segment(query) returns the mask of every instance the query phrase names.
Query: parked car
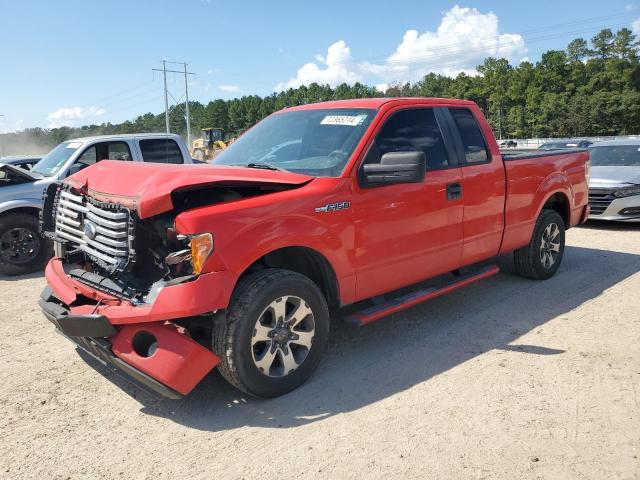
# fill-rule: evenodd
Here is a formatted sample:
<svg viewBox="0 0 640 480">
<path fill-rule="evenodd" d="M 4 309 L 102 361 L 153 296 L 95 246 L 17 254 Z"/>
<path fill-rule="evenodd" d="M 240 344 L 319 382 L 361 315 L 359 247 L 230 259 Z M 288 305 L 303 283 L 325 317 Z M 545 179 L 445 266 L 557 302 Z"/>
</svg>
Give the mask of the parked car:
<svg viewBox="0 0 640 480">
<path fill-rule="evenodd" d="M 566 141 L 548 142 L 541 145 L 538 148 L 542 150 L 553 150 L 576 149 L 582 149 L 587 148 L 594 143 L 587 140 L 568 140 Z"/>
<path fill-rule="evenodd" d="M 261 397 L 279 396 L 301 385 L 318 366 L 329 335 L 330 313 L 360 326 L 499 272 L 490 259 L 514 251 L 516 270 L 525 277 L 543 280 L 556 274 L 564 254 L 565 230 L 586 220 L 588 151 L 501 155 L 491 129 L 476 104 L 467 100 L 380 98 L 328 102 L 285 109 L 266 118 L 244 134 L 209 165 L 183 166 L 101 162 L 47 189 L 42 228 L 56 243 L 56 255 L 45 268 L 48 285 L 39 302 L 45 316 L 76 344 L 160 394 L 174 399 L 189 393 L 215 365 L 229 382 L 244 392 Z"/>
<path fill-rule="evenodd" d="M 119 135 L 78 138 L 61 143 L 29 170 L 8 163 L 0 164 L 0 213 L 0 273 L 10 275 L 29 273 L 41 269 L 51 255 L 51 244 L 38 233 L 39 214 L 42 206 L 42 195 L 47 186 L 56 183 L 88 166 L 107 158 L 112 159 L 181 164 L 192 162 L 186 145 L 179 136 L 162 134 L 139 134 L 135 135 Z M 120 177 L 116 169 L 112 174 Z"/>
<path fill-rule="evenodd" d="M 640 222 L 640 139 L 633 140 L 619 140 L 599 142 L 590 148 L 590 153 L 592 162 L 591 175 L 589 183 L 589 201 L 591 208 L 590 219 Z"/>
<path fill-rule="evenodd" d="M 499 145 L 500 148 L 517 148 L 518 144 L 516 141 L 512 140 L 505 140 L 507 141 L 502 141 Z"/>
</svg>

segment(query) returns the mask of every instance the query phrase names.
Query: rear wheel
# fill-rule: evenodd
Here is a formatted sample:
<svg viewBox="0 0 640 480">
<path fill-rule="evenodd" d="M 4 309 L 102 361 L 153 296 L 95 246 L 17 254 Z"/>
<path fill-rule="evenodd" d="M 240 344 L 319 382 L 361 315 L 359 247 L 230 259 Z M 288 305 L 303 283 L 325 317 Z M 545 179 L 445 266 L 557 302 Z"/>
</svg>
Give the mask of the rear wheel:
<svg viewBox="0 0 640 480">
<path fill-rule="evenodd" d="M 33 272 L 42 269 L 51 254 L 51 243 L 39 234 L 38 218 L 33 215 L 22 213 L 12 213 L 0 218 L 0 273 L 7 275 L 19 275 Z"/>
<path fill-rule="evenodd" d="M 249 275 L 240 282 L 235 291 L 228 310 L 226 321 L 214 324 L 213 333 L 213 350 L 221 357 L 220 372 L 229 382 L 242 391 L 260 397 L 275 397 L 286 393 L 298 387 L 309 378 L 320 362 L 329 335 L 329 316 L 327 304 L 318 287 L 306 277 L 294 272 L 278 269 L 265 269 Z"/>
<path fill-rule="evenodd" d="M 538 219 L 529 245 L 513 252 L 516 270 L 520 275 L 530 278 L 543 280 L 552 277 L 557 271 L 562 261 L 565 245 L 565 226 L 562 217 L 556 212 L 552 210 L 543 210 Z"/>
</svg>

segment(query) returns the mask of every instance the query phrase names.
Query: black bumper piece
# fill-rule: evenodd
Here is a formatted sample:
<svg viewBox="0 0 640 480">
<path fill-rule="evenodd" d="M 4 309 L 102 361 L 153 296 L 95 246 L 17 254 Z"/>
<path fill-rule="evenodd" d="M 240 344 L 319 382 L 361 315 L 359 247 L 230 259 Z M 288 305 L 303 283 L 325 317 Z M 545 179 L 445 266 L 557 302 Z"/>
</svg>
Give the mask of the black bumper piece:
<svg viewBox="0 0 640 480">
<path fill-rule="evenodd" d="M 61 330 L 66 336 L 75 337 L 109 337 L 114 335 L 118 332 L 108 321 L 103 315 L 69 315 L 67 310 L 56 303 L 47 301 L 40 299 L 39 304 L 45 316 Z"/>
<path fill-rule="evenodd" d="M 50 289 L 46 287 L 40 298 L 39 303 L 45 317 L 55 325 L 58 332 L 71 341 L 79 348 L 94 358 L 106 367 L 117 373 L 123 374 L 140 386 L 166 398 L 175 400 L 183 398 L 182 394 L 164 385 L 148 375 L 123 361 L 111 352 L 110 343 L 103 337 L 109 337 L 116 334 L 117 330 L 108 322 L 107 318 L 101 315 L 86 315 L 80 316 L 69 315 L 69 311 L 57 302 Z"/>
</svg>

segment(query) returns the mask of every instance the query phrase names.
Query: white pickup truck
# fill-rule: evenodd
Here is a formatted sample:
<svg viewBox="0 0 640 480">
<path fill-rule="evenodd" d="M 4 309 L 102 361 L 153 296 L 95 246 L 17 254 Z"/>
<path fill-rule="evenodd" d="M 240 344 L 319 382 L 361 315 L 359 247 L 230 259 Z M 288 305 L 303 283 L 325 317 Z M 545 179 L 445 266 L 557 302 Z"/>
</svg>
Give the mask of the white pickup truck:
<svg viewBox="0 0 640 480">
<path fill-rule="evenodd" d="M 0 163 L 0 202 L 0 274 L 13 275 L 29 273 L 41 269 L 51 254 L 51 244 L 39 234 L 39 216 L 42 206 L 42 195 L 47 186 L 54 182 L 58 182 L 90 165 L 105 159 L 128 161 L 138 161 L 158 163 L 181 164 L 194 163 L 184 142 L 178 135 L 152 133 L 85 137 L 68 140 L 60 144 L 39 161 L 31 171 L 15 166 Z"/>
</svg>

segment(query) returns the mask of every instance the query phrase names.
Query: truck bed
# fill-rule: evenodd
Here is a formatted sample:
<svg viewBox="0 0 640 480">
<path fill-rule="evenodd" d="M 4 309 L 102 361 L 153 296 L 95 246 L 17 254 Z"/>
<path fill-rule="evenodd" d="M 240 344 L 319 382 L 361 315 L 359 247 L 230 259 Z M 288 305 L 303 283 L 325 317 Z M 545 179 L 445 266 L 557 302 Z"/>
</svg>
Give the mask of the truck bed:
<svg viewBox="0 0 640 480">
<path fill-rule="evenodd" d="M 590 155 L 584 148 L 574 150 L 561 150 L 520 152 L 512 154 L 502 154 L 506 178 L 505 229 L 501 251 L 506 252 L 512 250 L 528 243 L 541 207 L 547 200 L 542 192 L 553 190 L 563 191 L 573 208 L 566 212 L 567 228 L 577 225 L 588 201 L 588 189 L 585 181 L 585 163 Z M 553 184 L 557 189 L 549 189 Z"/>
<path fill-rule="evenodd" d="M 565 153 L 586 152 L 588 149 L 564 149 L 550 150 L 528 149 L 510 149 L 506 150 L 500 150 L 504 161 L 508 161 L 528 159 L 567 154 Z"/>
</svg>

